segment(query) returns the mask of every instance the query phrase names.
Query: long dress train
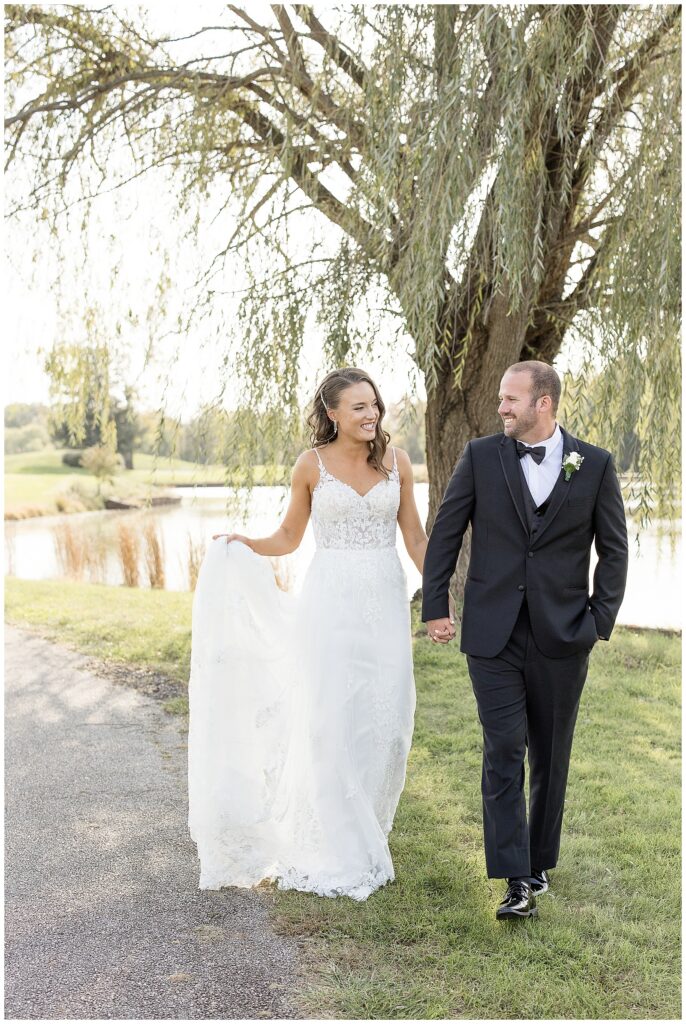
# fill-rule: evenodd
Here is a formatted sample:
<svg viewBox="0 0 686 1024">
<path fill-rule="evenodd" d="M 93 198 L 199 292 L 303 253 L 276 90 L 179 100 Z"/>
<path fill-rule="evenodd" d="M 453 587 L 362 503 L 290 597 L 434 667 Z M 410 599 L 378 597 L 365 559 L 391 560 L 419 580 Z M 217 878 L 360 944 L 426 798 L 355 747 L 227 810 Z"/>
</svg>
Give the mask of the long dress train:
<svg viewBox="0 0 686 1024">
<path fill-rule="evenodd" d="M 363 900 L 395 876 L 387 841 L 405 778 L 413 727 L 415 697 L 406 578 L 395 545 L 400 483 L 394 450 L 393 471 L 364 495 L 328 473 L 318 453 L 321 477 L 313 493 L 311 515 L 317 548 L 297 597 L 278 589 L 270 562 L 239 542 L 214 541 L 209 546 L 199 573 L 193 606 L 188 745 L 189 830 L 199 852 L 201 889 L 255 885 L 264 880 L 275 880 L 279 887 Z"/>
</svg>

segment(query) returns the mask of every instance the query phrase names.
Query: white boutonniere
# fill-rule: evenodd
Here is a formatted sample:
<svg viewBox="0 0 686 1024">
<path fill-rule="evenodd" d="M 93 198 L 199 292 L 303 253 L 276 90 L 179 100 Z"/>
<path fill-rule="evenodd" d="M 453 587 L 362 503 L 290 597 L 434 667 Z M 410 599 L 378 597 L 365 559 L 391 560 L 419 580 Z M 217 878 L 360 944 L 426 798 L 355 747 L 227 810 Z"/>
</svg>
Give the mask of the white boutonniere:
<svg viewBox="0 0 686 1024">
<path fill-rule="evenodd" d="M 565 472 L 565 481 L 568 482 L 570 480 L 572 473 L 579 470 L 584 459 L 578 452 L 572 452 L 567 454 L 562 463 L 562 468 Z"/>
</svg>

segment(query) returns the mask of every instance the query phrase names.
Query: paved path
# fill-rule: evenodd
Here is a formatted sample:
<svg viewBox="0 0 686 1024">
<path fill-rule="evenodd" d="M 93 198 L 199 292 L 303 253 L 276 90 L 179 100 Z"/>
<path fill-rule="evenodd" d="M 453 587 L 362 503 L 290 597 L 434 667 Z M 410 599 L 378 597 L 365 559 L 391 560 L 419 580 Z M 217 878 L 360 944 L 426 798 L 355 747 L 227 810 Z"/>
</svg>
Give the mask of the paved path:
<svg viewBox="0 0 686 1024">
<path fill-rule="evenodd" d="M 187 737 L 182 720 L 168 716 L 154 699 L 94 675 L 86 667 L 87 657 L 6 625 L 5 795 L 6 817 L 5 848 L 5 1018 L 90 1019 L 225 1019 L 297 1016 L 292 997 L 297 960 L 295 944 L 271 932 L 264 896 L 245 890 L 200 891 L 197 887 L 199 872 L 196 851 L 187 830 Z"/>
</svg>

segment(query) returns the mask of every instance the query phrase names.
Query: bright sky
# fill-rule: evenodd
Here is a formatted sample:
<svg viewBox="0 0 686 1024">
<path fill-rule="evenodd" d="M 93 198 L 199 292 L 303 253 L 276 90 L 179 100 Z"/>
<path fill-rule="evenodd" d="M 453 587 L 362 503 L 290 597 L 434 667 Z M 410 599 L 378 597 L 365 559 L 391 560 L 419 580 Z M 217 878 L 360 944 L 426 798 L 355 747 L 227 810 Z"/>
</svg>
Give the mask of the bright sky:
<svg viewBox="0 0 686 1024">
<path fill-rule="evenodd" d="M 169 306 L 168 323 L 184 310 L 187 289 L 198 266 L 208 266 L 232 230 L 231 215 L 203 227 L 196 250 L 178 250 L 171 221 L 176 202 L 172 192 L 160 186 L 160 178 L 146 176 L 114 197 L 100 199 L 85 259 L 77 231 L 58 253 L 43 227 L 33 219 L 8 229 L 5 319 L 11 344 L 10 362 L 5 375 L 5 402 L 49 401 L 48 380 L 42 369 L 43 355 L 56 342 L 79 337 L 85 290 L 98 298 L 94 316 L 95 330 L 111 342 L 118 337 L 117 323 L 123 323 L 120 348 L 126 352 L 124 380 L 138 383 L 141 407 L 158 407 L 163 400 L 169 414 L 190 418 L 204 402 L 216 397 L 220 364 L 226 349 L 226 340 L 202 331 L 181 339 L 168 338 L 159 348 L 157 363 L 144 367 L 148 335 L 143 326 L 134 329 L 122 319 L 131 308 L 144 323 L 148 310 L 159 311 L 161 301 L 153 289 L 160 264 L 154 250 L 158 243 L 172 250 L 174 263 L 168 268 L 173 284 L 166 298 Z M 393 353 L 379 344 L 379 358 L 359 360 L 377 380 L 388 405 L 409 392 L 414 366 L 408 354 L 411 343 L 409 338 Z M 208 24 L 225 23 L 221 5 L 209 3 L 167 4 L 147 4 L 153 27 L 180 35 Z M 303 362 L 307 387 L 312 387 L 324 369 L 319 335 L 314 330 L 306 332 Z M 256 18 L 264 5 L 263 20 L 272 21 L 267 5 L 251 4 L 250 11 Z M 303 216 L 301 230 L 305 239 L 313 228 L 310 214 Z M 339 229 L 331 225 L 329 236 L 334 248 Z M 234 264 L 232 287 L 238 286 L 240 269 Z M 215 34 L 226 50 L 226 35 Z M 563 354 L 557 363 L 563 370 L 567 361 Z M 201 45 L 206 48 L 210 37 L 203 36 Z M 237 301 L 218 296 L 217 302 Z M 58 307 L 56 280 L 60 280 Z M 418 381 L 418 394 L 425 394 Z M 197 41 L 179 47 L 197 46 Z"/>
<path fill-rule="evenodd" d="M 154 205 L 154 185 L 138 184 L 139 213 L 123 224 L 104 212 L 94 233 L 106 236 L 109 228 L 115 235 L 109 246 L 93 246 L 86 271 L 76 267 L 77 254 L 62 249 L 60 275 L 64 300 L 59 305 L 55 291 L 44 285 L 55 273 L 55 256 L 42 249 L 34 267 L 29 249 L 11 245 L 6 280 L 5 320 L 11 344 L 11 361 L 7 368 L 5 402 L 49 402 L 49 379 L 42 369 L 43 355 L 54 343 L 81 335 L 79 323 L 83 300 L 82 283 L 87 279 L 100 307 L 96 330 L 112 341 L 117 321 L 129 306 L 143 317 L 147 307 L 159 303 L 153 290 L 158 264 L 146 241 L 156 224 L 168 224 L 166 217 L 151 223 L 151 209 Z M 227 346 L 201 329 L 182 339 L 167 338 L 157 346 L 158 357 L 152 365 L 145 366 L 147 335 L 143 327 L 132 331 L 124 326 L 128 369 L 123 372 L 124 380 L 137 382 L 143 406 L 157 407 L 164 397 L 168 413 L 190 418 L 204 402 L 212 400 L 217 393 L 221 363 Z M 391 352 L 379 345 L 379 357 L 360 361 L 377 380 L 388 403 L 395 402 L 410 391 L 413 363 L 404 348 Z M 205 239 L 196 252 L 178 253 L 170 273 L 173 283 L 167 300 L 171 310 L 183 312 L 184 290 L 191 282 L 193 256 L 207 266 L 220 247 Z M 324 370 L 319 331 L 306 330 L 303 355 L 304 378 L 311 388 Z M 172 227 L 159 230 L 167 245 L 173 237 Z M 111 265 L 117 268 L 115 287 L 110 284 Z M 219 296 L 217 303 L 233 301 Z M 334 241 L 338 231 L 332 228 Z"/>
<path fill-rule="evenodd" d="M 184 311 L 184 292 L 198 268 L 209 266 L 214 255 L 222 249 L 236 222 L 230 215 L 203 226 L 196 250 L 179 250 L 171 222 L 175 206 L 174 194 L 160 185 L 160 177 L 144 176 L 116 195 L 98 199 L 85 266 L 77 237 L 58 253 L 45 228 L 30 218 L 8 230 L 8 252 L 6 321 L 12 344 L 11 363 L 6 380 L 5 402 L 49 401 L 49 381 L 42 369 L 43 353 L 57 342 L 79 337 L 86 282 L 100 309 L 96 318 L 102 336 L 112 342 L 117 322 L 130 307 L 144 320 L 148 308 L 161 306 L 153 290 L 160 264 L 154 252 L 156 242 L 171 249 L 175 258 L 169 270 L 173 283 L 166 300 L 170 308 L 169 322 Z M 156 365 L 144 366 L 148 335 L 143 328 L 136 331 L 124 325 L 121 347 L 128 355 L 125 379 L 137 382 L 143 406 L 158 406 L 163 400 L 170 415 L 192 416 L 203 403 L 215 398 L 226 339 L 212 337 L 206 327 L 183 339 L 168 338 L 158 349 Z M 149 24 L 161 34 L 185 35 L 204 25 L 227 24 L 222 5 L 212 3 L 172 4 L 146 4 Z M 379 383 L 387 402 L 394 402 L 410 391 L 414 365 L 407 352 L 412 342 L 408 337 L 401 349 L 390 352 L 379 344 L 377 358 L 359 360 Z M 313 328 L 305 333 L 302 363 L 305 393 L 328 368 L 323 365 L 320 336 Z M 226 52 L 227 33 L 216 32 L 174 45 L 174 55 L 185 60 L 200 52 Z M 304 246 L 313 230 L 321 229 L 322 220 L 305 213 L 298 230 L 292 231 L 296 246 L 299 232 Z M 267 4 L 250 4 L 251 15 L 268 23 L 274 20 Z M 326 228 L 332 255 L 340 233 L 333 224 Z M 231 288 L 240 287 L 240 267 L 237 261 L 231 269 Z M 117 267 L 114 286 L 111 279 L 111 267 Z M 236 301 L 218 295 L 217 303 Z M 127 156 L 122 150 L 122 168 Z M 425 394 L 419 380 L 419 395 Z"/>
</svg>

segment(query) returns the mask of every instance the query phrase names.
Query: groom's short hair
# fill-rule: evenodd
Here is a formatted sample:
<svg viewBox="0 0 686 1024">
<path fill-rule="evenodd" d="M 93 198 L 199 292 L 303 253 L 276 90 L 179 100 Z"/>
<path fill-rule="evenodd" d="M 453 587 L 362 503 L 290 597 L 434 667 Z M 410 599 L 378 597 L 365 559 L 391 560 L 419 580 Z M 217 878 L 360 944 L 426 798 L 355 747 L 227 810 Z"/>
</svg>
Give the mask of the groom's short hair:
<svg viewBox="0 0 686 1024">
<path fill-rule="evenodd" d="M 552 366 L 539 360 L 526 360 L 514 364 L 508 367 L 507 372 L 530 372 L 532 383 L 531 387 L 532 405 L 541 397 L 547 395 L 551 398 L 553 413 L 557 412 L 561 391 L 561 384 L 559 376 Z"/>
</svg>

